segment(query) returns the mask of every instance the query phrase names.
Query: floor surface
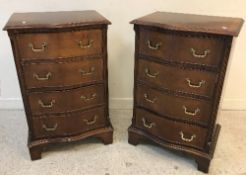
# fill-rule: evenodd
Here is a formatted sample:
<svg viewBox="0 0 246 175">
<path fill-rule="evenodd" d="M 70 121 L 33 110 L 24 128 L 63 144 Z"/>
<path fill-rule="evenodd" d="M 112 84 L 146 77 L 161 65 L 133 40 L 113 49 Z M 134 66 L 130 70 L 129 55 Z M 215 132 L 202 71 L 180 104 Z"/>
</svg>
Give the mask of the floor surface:
<svg viewBox="0 0 246 175">
<path fill-rule="evenodd" d="M 0 111 L 0 175 L 180 175 L 199 175 L 204 173 L 198 172 L 194 160 L 166 150 L 155 145 L 149 142 L 135 146 L 129 145 L 127 141 L 127 129 L 130 124 L 132 115 L 131 110 L 111 110 L 110 115 L 115 130 L 114 135 L 114 144 L 106 146 L 96 139 L 88 139 L 75 143 L 58 145 L 48 148 L 48 150 L 42 154 L 43 159 L 36 161 L 30 161 L 29 153 L 26 145 L 27 137 L 27 128 L 24 111 Z M 224 111 L 219 113 L 219 122 L 222 127 L 216 150 L 215 155 L 210 167 L 210 174 L 215 175 L 246 175 L 246 111 Z"/>
</svg>

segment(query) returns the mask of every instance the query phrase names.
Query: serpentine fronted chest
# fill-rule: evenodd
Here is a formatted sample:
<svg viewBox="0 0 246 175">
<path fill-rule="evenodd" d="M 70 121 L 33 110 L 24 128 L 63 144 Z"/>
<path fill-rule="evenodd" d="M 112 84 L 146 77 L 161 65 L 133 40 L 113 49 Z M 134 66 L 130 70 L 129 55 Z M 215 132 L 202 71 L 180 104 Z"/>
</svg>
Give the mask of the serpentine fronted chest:
<svg viewBox="0 0 246 175">
<path fill-rule="evenodd" d="M 92 136 L 98 137 L 106 144 L 112 143 L 112 138 L 113 130 L 108 115 L 108 88 L 107 65 L 107 27 L 110 22 L 95 11 L 76 11 L 72 12 L 54 12 L 16 13 L 12 15 L 4 29 L 8 31 L 12 46 L 21 90 L 26 114 L 29 128 L 29 140 L 28 145 L 32 160 L 41 159 L 41 153 L 44 147 L 50 144 L 62 142 L 70 142 L 80 140 Z"/>
<path fill-rule="evenodd" d="M 243 19 L 204 16 L 172 13 L 157 12 L 132 21 L 136 33 L 135 68 L 134 103 L 134 114 L 131 127 L 129 129 L 129 144 L 137 145 L 141 139 L 147 138 L 166 148 L 181 151 L 193 156 L 197 160 L 199 170 L 208 172 L 209 165 L 214 153 L 216 143 L 220 129 L 220 125 L 216 124 L 216 118 L 228 60 L 233 36 L 237 36 L 243 23 Z"/>
</svg>

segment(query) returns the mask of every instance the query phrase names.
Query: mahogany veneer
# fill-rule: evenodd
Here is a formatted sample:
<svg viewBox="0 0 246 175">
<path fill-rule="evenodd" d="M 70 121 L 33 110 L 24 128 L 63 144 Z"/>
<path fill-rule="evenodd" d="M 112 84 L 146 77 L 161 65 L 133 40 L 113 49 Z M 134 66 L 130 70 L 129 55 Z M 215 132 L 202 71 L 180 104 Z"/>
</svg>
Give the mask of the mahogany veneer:
<svg viewBox="0 0 246 175">
<path fill-rule="evenodd" d="M 133 115 L 132 124 L 128 130 L 129 134 L 129 143 L 136 145 L 142 140 L 147 138 L 166 148 L 177 151 L 183 152 L 194 157 L 198 165 L 198 169 L 204 172 L 208 172 L 210 162 L 213 157 L 214 152 L 220 129 L 220 125 L 216 124 L 217 113 L 222 89 L 233 36 L 237 36 L 243 23 L 242 19 L 183 14 L 159 12 L 154 13 L 132 21 L 136 33 L 135 56 L 134 109 Z"/>
<path fill-rule="evenodd" d="M 24 104 L 29 128 L 29 138 L 28 145 L 32 160 L 40 159 L 43 148 L 54 143 L 77 141 L 92 136 L 98 137 L 106 144 L 112 143 L 113 130 L 108 115 L 108 88 L 107 65 L 107 26 L 111 23 L 95 11 L 76 11 L 74 12 L 54 12 L 16 13 L 12 15 L 4 29 L 8 31 L 12 46 Z"/>
</svg>

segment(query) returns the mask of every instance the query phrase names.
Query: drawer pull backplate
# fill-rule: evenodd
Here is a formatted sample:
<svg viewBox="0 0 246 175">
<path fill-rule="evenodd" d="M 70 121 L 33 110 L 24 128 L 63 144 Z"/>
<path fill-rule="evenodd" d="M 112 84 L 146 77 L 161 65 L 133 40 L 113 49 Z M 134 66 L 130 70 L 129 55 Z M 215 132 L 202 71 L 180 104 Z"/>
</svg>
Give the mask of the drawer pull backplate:
<svg viewBox="0 0 246 175">
<path fill-rule="evenodd" d="M 180 135 L 182 140 L 186 142 L 192 142 L 196 137 L 196 135 L 194 134 L 189 138 L 187 138 L 185 137 L 183 132 L 181 131 L 180 130 Z"/>
<path fill-rule="evenodd" d="M 144 96 L 144 98 L 147 102 L 154 103 L 156 102 L 157 98 L 149 99 L 148 94 L 145 93 Z"/>
<path fill-rule="evenodd" d="M 93 47 L 92 46 L 94 41 L 89 39 L 87 44 L 83 44 L 83 42 L 82 41 L 78 41 L 78 45 L 81 49 L 85 49 Z"/>
<path fill-rule="evenodd" d="M 51 104 L 44 104 L 42 100 L 38 100 L 38 102 L 42 108 L 52 108 L 54 105 L 55 104 L 55 100 L 53 100 L 49 103 Z"/>
<path fill-rule="evenodd" d="M 41 45 L 41 48 L 35 48 L 33 44 L 31 43 L 28 44 L 28 45 L 31 49 L 32 51 L 36 53 L 40 52 L 44 52 L 47 47 L 48 44 L 45 42 L 44 41 Z"/>
<path fill-rule="evenodd" d="M 195 49 L 193 48 L 190 49 L 190 50 L 193 56 L 193 57 L 198 58 L 205 58 L 210 52 L 210 50 L 208 49 L 205 50 L 203 54 L 197 54 Z"/>
<path fill-rule="evenodd" d="M 147 43 L 149 49 L 154 50 L 158 50 L 162 44 L 161 42 L 158 43 L 154 46 L 152 45 L 150 40 L 148 40 Z"/>
<path fill-rule="evenodd" d="M 96 114 L 93 119 L 93 120 L 90 121 L 86 119 L 83 120 L 87 125 L 91 125 L 96 123 L 98 116 Z"/>
<path fill-rule="evenodd" d="M 51 78 L 52 74 L 53 73 L 49 72 L 44 76 L 46 77 L 40 77 L 38 74 L 34 73 L 33 76 L 36 80 L 43 81 L 49 80 Z"/>
<path fill-rule="evenodd" d="M 80 72 L 82 76 L 90 75 L 94 73 L 95 71 L 95 67 L 90 67 L 88 71 L 85 70 L 81 68 L 80 70 L 79 68 L 79 72 Z"/>
<path fill-rule="evenodd" d="M 44 129 L 49 132 L 52 132 L 56 130 L 58 126 L 57 122 L 53 127 L 48 127 L 44 124 L 42 125 L 43 129 Z"/>
<path fill-rule="evenodd" d="M 192 116 L 196 116 L 199 111 L 200 113 L 200 109 L 198 108 L 196 108 L 194 112 L 192 112 L 188 111 L 186 106 L 183 105 L 182 108 L 183 106 L 184 112 L 187 116 L 188 115 Z"/>
<path fill-rule="evenodd" d="M 154 123 L 154 122 L 147 124 L 145 118 L 142 118 L 143 126 L 149 129 L 150 129 L 157 124 Z"/>
<path fill-rule="evenodd" d="M 189 87 L 196 88 L 201 88 L 204 83 L 205 85 L 206 81 L 204 80 L 202 80 L 197 84 L 192 83 L 190 79 L 188 78 L 184 79 L 187 81 Z"/>
<path fill-rule="evenodd" d="M 87 96 L 81 95 L 81 97 L 80 98 L 85 101 L 90 101 L 96 98 L 97 94 L 95 93 L 92 94 Z"/>
<path fill-rule="evenodd" d="M 159 74 L 159 72 L 151 73 L 150 74 L 150 70 L 147 68 L 145 68 L 145 73 L 148 77 L 152 78 L 156 78 Z"/>
</svg>

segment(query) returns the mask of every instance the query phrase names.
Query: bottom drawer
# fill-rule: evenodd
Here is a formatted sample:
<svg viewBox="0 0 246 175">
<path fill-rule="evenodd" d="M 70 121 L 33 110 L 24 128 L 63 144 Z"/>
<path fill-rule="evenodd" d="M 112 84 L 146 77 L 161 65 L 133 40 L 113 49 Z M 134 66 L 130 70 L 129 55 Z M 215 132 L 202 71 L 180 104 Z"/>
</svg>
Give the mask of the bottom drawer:
<svg viewBox="0 0 246 175">
<path fill-rule="evenodd" d="M 205 144 L 205 141 L 207 133 L 207 129 L 202 128 L 197 126 L 179 122 L 177 122 L 167 119 L 163 118 L 141 109 L 136 109 L 136 127 L 141 129 L 147 132 L 148 133 L 160 138 L 166 141 L 173 143 L 194 147 L 199 149 L 203 149 Z"/>
<path fill-rule="evenodd" d="M 106 126 L 106 119 L 104 111 L 104 110 L 103 106 L 102 108 L 97 108 L 92 110 L 81 112 L 67 114 L 59 115 L 42 116 L 33 118 L 33 133 L 35 138 L 50 137 L 55 137 L 64 136 L 75 135 L 84 132 Z"/>
</svg>

